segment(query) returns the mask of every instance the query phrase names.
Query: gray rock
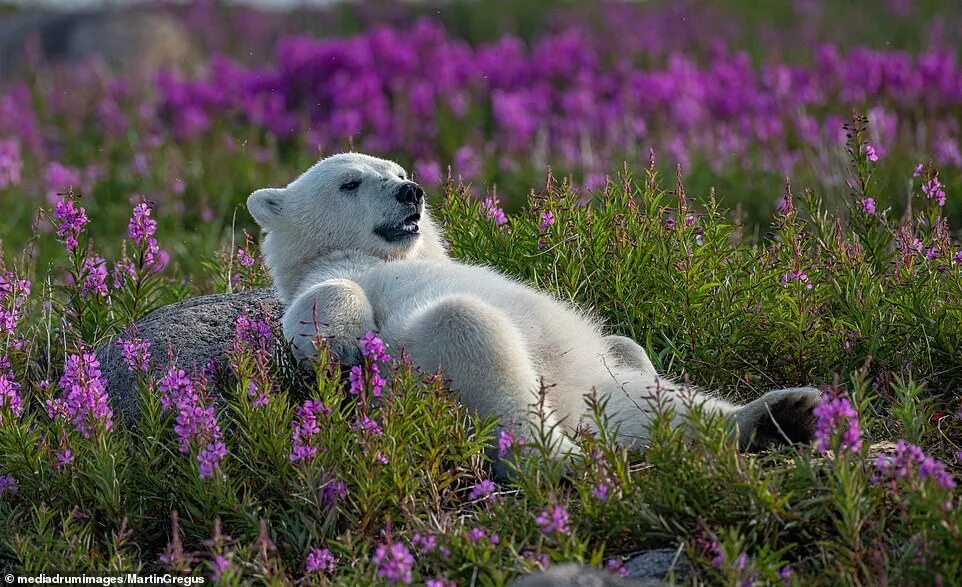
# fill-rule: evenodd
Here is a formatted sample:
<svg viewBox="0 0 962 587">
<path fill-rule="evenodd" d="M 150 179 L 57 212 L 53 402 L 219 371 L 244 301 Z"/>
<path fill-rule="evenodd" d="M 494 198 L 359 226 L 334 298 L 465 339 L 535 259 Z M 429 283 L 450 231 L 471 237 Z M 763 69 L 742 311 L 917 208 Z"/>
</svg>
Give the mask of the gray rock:
<svg viewBox="0 0 962 587">
<path fill-rule="evenodd" d="M 665 579 L 672 573 L 675 580 L 681 579 L 690 574 L 692 568 L 690 562 L 681 550 L 673 548 L 665 548 L 648 550 L 634 557 L 625 563 L 625 567 L 630 577 L 639 578 L 650 578 Z"/>
<path fill-rule="evenodd" d="M 568 563 L 550 567 L 543 572 L 531 574 L 517 579 L 511 583 L 511 587 L 659 587 L 669 585 L 663 581 L 655 578 L 644 578 L 640 579 L 628 578 L 621 578 L 605 571 L 572 563 Z"/>
<path fill-rule="evenodd" d="M 197 61 L 198 49 L 194 40 L 184 24 L 171 14 L 155 11 L 127 9 L 103 9 L 86 11 L 24 11 L 5 16 L 0 21 L 0 77 L 9 77 L 30 57 L 38 58 L 41 64 L 60 62 L 74 63 L 96 59 L 127 72 L 152 71 L 159 67 L 172 67 L 185 68 Z"/>
<path fill-rule="evenodd" d="M 168 348 L 172 351 L 176 364 L 186 370 L 203 368 L 212 356 L 221 362 L 233 342 L 236 318 L 242 312 L 258 317 L 268 317 L 275 325 L 280 320 L 281 306 L 272 289 L 259 289 L 233 294 L 216 294 L 194 298 L 159 308 L 134 324 L 137 338 L 149 340 L 155 363 L 163 365 Z M 107 381 L 107 389 L 114 411 L 123 413 L 129 423 L 139 417 L 138 392 L 135 379 L 124 362 L 115 338 L 97 351 L 102 372 Z"/>
</svg>

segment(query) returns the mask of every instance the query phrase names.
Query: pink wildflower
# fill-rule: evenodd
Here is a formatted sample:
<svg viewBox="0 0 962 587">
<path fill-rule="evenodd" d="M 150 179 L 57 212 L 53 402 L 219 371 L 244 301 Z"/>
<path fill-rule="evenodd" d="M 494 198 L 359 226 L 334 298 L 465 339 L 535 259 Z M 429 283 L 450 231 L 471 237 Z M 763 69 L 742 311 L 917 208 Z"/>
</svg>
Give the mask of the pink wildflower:
<svg viewBox="0 0 962 587">
<path fill-rule="evenodd" d="M 83 232 L 85 226 L 88 222 L 86 211 L 83 207 L 77 207 L 72 199 L 66 198 L 57 202 L 54 214 L 57 228 L 57 237 L 64 245 L 68 253 L 72 253 L 78 245 L 77 237 Z"/>
<path fill-rule="evenodd" d="M 569 525 L 570 521 L 570 515 L 563 506 L 557 505 L 548 508 L 540 513 L 536 519 L 536 524 L 544 534 L 560 534 L 567 535 L 570 531 Z"/>
<path fill-rule="evenodd" d="M 308 573 L 316 573 L 333 572 L 335 569 L 335 559 L 332 553 L 326 548 L 318 548 L 310 552 L 306 558 L 305 563 L 305 568 Z"/>
<path fill-rule="evenodd" d="M 613 558 L 608 560 L 606 567 L 607 571 L 619 577 L 628 577 L 628 570 L 625 566 L 623 562 L 620 558 Z"/>
<path fill-rule="evenodd" d="M 924 183 L 921 188 L 922 193 L 930 200 L 935 200 L 937 205 L 940 207 L 944 206 L 946 202 L 946 195 L 943 184 L 941 184 L 937 175 L 936 176 Z"/>
<path fill-rule="evenodd" d="M 0 476 L 0 497 L 6 494 L 15 495 L 18 493 L 18 485 L 14 476 L 9 474 Z"/>
<path fill-rule="evenodd" d="M 393 584 L 409 584 L 413 581 L 412 572 L 415 560 L 408 549 L 403 544 L 388 542 L 378 545 L 371 562 L 378 568 L 378 575 Z"/>
<path fill-rule="evenodd" d="M 84 281 L 82 285 L 81 294 L 85 296 L 96 296 L 105 297 L 107 293 L 106 279 L 107 275 L 106 261 L 101 257 L 97 256 L 85 258 L 83 265 L 83 270 L 85 274 Z"/>
<path fill-rule="evenodd" d="M 12 373 L 8 371 L 0 371 L 0 409 L 7 408 L 11 411 L 13 415 L 19 417 L 22 412 L 23 403 L 20 393 L 21 386 L 15 381 Z M 0 413 L 0 424 L 3 424 L 3 417 Z"/>
<path fill-rule="evenodd" d="M 485 499 L 486 498 L 497 490 L 497 485 L 490 480 L 485 479 L 476 484 L 473 488 L 469 496 L 469 500 Z"/>
<path fill-rule="evenodd" d="M 150 358 L 150 341 L 133 337 L 126 339 L 118 339 L 115 344 L 122 348 L 122 357 L 131 372 L 137 371 L 146 372 L 149 370 Z"/>
<path fill-rule="evenodd" d="M 293 462 L 313 459 L 317 453 L 317 449 L 313 444 L 313 437 L 320 433 L 319 417 L 329 415 L 332 411 L 319 401 L 313 400 L 307 400 L 297 409 L 292 426 L 292 438 L 293 448 L 289 458 Z"/>
<path fill-rule="evenodd" d="M 952 476 L 946 469 L 944 464 L 938 460 L 925 454 L 920 447 L 906 442 L 901 438 L 896 445 L 895 453 L 877 457 L 875 464 L 877 471 L 873 479 L 876 483 L 887 482 L 893 482 L 917 474 L 919 478 L 928 478 L 933 480 L 941 487 L 948 490 L 956 488 L 956 483 Z"/>
<path fill-rule="evenodd" d="M 500 227 L 505 225 L 508 223 L 508 219 L 503 209 L 499 207 L 499 203 L 495 197 L 489 196 L 482 201 L 482 209 L 485 213 L 488 220 L 492 220 L 496 226 Z"/>
<path fill-rule="evenodd" d="M 551 211 L 545 211 L 541 213 L 540 220 L 540 224 L 539 231 L 544 232 L 555 223 L 555 217 Z"/>
<path fill-rule="evenodd" d="M 818 450 L 826 452 L 830 449 L 832 438 L 841 432 L 840 451 L 858 452 L 862 444 L 857 412 L 847 397 L 833 390 L 824 396 L 820 405 L 813 410 L 816 420 L 815 438 Z"/>
<path fill-rule="evenodd" d="M 22 162 L 19 143 L 15 140 L 0 140 L 0 190 L 4 189 L 9 186 L 15 186 L 20 184 L 21 180 Z"/>
<path fill-rule="evenodd" d="M 102 378 L 99 362 L 94 353 L 86 352 L 79 354 L 72 354 L 68 357 L 64 374 L 61 378 L 59 384 L 64 393 L 61 399 L 47 400 L 48 415 L 53 419 L 60 416 L 70 421 L 78 431 L 86 438 L 99 426 L 108 431 L 112 428 L 112 411 L 108 404 L 108 396 L 106 390 L 106 383 Z"/>
</svg>

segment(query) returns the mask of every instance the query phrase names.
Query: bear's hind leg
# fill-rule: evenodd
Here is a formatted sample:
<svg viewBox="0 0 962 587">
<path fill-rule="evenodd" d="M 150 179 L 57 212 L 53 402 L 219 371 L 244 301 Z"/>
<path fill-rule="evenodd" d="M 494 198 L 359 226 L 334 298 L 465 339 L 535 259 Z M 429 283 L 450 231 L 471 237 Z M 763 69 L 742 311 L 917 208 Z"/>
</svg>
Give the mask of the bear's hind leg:
<svg viewBox="0 0 962 587">
<path fill-rule="evenodd" d="M 530 421 L 540 385 L 539 375 L 534 368 L 521 334 L 505 314 L 474 296 L 456 295 L 443 298 L 421 310 L 410 318 L 399 337 L 406 345 L 414 363 L 426 371 L 433 371 L 440 368 L 465 406 L 483 416 L 495 416 L 501 419 L 500 430 L 513 421 L 517 423 Z M 555 430 L 553 441 L 557 457 L 577 450 L 576 446 L 564 436 L 558 422 L 565 414 L 548 414 L 545 425 Z"/>
</svg>

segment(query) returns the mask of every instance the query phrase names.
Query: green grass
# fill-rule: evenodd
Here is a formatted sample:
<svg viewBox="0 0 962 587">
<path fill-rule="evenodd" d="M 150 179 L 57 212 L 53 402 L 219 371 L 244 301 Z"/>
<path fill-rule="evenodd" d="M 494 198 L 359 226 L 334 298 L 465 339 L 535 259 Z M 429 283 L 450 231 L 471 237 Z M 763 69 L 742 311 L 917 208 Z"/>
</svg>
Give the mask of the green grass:
<svg viewBox="0 0 962 587">
<path fill-rule="evenodd" d="M 217 257 L 218 228 L 204 235 L 185 234 L 168 218 L 156 234 L 163 245 L 193 256 L 191 285 L 182 287 L 176 267 L 92 299 L 69 287 L 48 288 L 45 267 L 8 260 L 8 268 L 31 272 L 34 291 L 16 335 L 24 345 L 10 350 L 11 370 L 25 397 L 22 415 L 0 407 L 0 475 L 14 475 L 20 492 L 0 495 L 0 558 L 17 574 L 180 570 L 210 577 L 216 555 L 230 560 L 221 584 L 285 583 L 303 575 L 305 558 L 313 548 L 329 548 L 336 558 L 335 572 L 308 577 L 310 583 L 348 585 L 382 582 L 372 561 L 378 543 L 403 543 L 415 554 L 414 581 L 444 576 L 460 584 L 497 585 L 549 562 L 576 561 L 597 565 L 652 547 L 681 547 L 696 566 L 689 583 L 781 584 L 780 572 L 789 565 L 793 584 L 952 584 L 962 579 L 960 495 L 916 471 L 896 482 L 875 482 L 877 444 L 905 438 L 959 474 L 962 310 L 962 264 L 951 261 L 958 249 L 938 227 L 939 211 L 916 192 L 910 224 L 883 212 L 865 215 L 857 200 L 875 195 L 874 165 L 861 156 L 861 133 L 853 134 L 849 174 L 855 192 L 834 195 L 846 207 L 831 213 L 817 196 L 794 195 L 794 209 L 777 216 L 762 240 L 755 240 L 731 222 L 715 200 L 649 168 L 630 167 L 587 207 L 557 179 L 534 187 L 527 206 L 497 228 L 461 186 L 449 185 L 434 205 L 455 258 L 490 265 L 596 313 L 616 332 L 641 340 L 660 370 L 742 400 L 782 385 L 825 384 L 844 391 L 857 409 L 865 442 L 856 453 L 839 450 L 838 437 L 827 455 L 805 446 L 754 456 L 739 453 L 719 423 L 695 416 L 687 435 L 668 427 L 668 417 L 658 418 L 649 450 L 631 455 L 604 436 L 578 439 L 585 452 L 566 471 L 545 458 L 544 437 L 535 430 L 527 435 L 528 450 L 511 457 L 519 474 L 489 499 L 468 499 L 475 483 L 488 476 L 484 447 L 495 443 L 490 424 L 464 412 L 440 383 L 401 361 L 393 368 L 388 399 L 368 405 L 347 393 L 346 374 L 323 359 L 312 377 L 292 371 L 282 347 L 267 361 L 249 348 L 233 356 L 231 373 L 219 372 L 207 390 L 227 399 L 216 413 L 229 452 L 212 478 L 199 477 L 196 445 L 180 453 L 172 415 L 160 407 L 159 376 L 141 375 L 143 419 L 132 427 L 115 415 L 114 427 L 83 438 L 67 421 L 48 417 L 44 401 L 61 393 L 56 384 L 65 354 L 101 344 L 137 317 L 164 301 L 226 288 L 226 260 L 237 244 Z M 319 455 L 311 462 L 290 462 L 292 419 L 306 397 L 331 408 L 313 440 Z M 559 505 L 571 513 L 570 533 L 539 531 L 537 516 Z M 277 172 L 254 166 L 219 171 L 212 165 L 208 183 L 236 175 L 255 183 Z M 52 283 L 79 261 L 50 250 Z M 91 226 L 118 226 L 109 209 L 90 201 Z M 268 405 L 256 408 L 246 390 L 250 382 L 270 385 Z M 360 413 L 378 420 L 384 434 L 371 436 L 354 429 Z M 898 244 L 915 238 L 941 252 L 934 260 Z M 344 482 L 347 495 L 330 503 L 323 490 L 334 479 Z M 118 249 L 98 232 L 79 248 Z M 237 287 L 263 284 L 260 260 Z M 414 535 L 437 537 L 437 548 L 421 554 Z M 74 461 L 58 471 L 56 452 L 70 445 Z M 540 213 L 549 209 L 558 221 L 541 232 Z M 799 279 L 781 283 L 784 274 L 802 270 L 812 289 Z M 602 481 L 610 487 L 606 501 L 592 493 Z"/>
</svg>

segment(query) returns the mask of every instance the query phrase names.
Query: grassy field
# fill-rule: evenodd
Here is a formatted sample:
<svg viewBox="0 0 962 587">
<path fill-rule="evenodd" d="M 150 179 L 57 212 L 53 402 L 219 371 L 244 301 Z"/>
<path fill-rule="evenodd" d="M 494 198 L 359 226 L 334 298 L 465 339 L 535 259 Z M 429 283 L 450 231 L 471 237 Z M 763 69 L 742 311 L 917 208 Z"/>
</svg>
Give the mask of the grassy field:
<svg viewBox="0 0 962 587">
<path fill-rule="evenodd" d="M 97 66 L 36 69 L 0 87 L 0 196 L 3 263 L 0 288 L 0 528 L 0 568 L 18 574 L 173 570 L 228 583 L 497 585 L 547 565 L 573 560 L 618 572 L 631 554 L 653 547 L 680 547 L 694 564 L 691 584 L 955 584 L 962 580 L 962 501 L 955 481 L 962 469 L 962 249 L 959 244 L 962 86 L 957 41 L 938 29 L 959 21 L 959 11 L 924 2 L 855 3 L 870 19 L 796 1 L 759 13 L 750 2 L 635 7 L 524 3 L 497 11 L 455 4 L 439 13 L 366 4 L 329 14 L 274 15 L 262 30 L 243 9 L 176 8 L 203 35 L 207 57 L 195 72 L 119 76 Z M 641 341 L 659 370 L 743 401 L 779 386 L 813 384 L 826 390 L 817 444 L 756 455 L 740 454 L 717 421 L 696 417 L 685 437 L 659 418 L 649 450 L 630 454 L 606 436 L 577 438 L 584 451 L 566 472 L 546 458 L 545 434 L 536 428 L 513 442 L 460 408 L 438 379 L 416 371 L 397 355 L 380 404 L 363 401 L 373 383 L 368 369 L 361 394 L 351 394 L 347 375 L 324 358 L 311 378 L 290 370 L 285 345 L 256 321 L 240 321 L 228 368 L 182 374 L 157 350 L 126 340 L 142 392 L 143 419 L 134 427 L 113 411 L 91 351 L 158 306 L 200 294 L 251 289 L 269 283 L 243 202 L 254 188 L 284 183 L 324 154 L 352 147 L 402 161 L 429 191 L 454 258 L 490 265 L 591 311 L 617 332 Z M 498 446 L 519 470 L 514 482 L 493 483 L 483 453 Z"/>
</svg>

